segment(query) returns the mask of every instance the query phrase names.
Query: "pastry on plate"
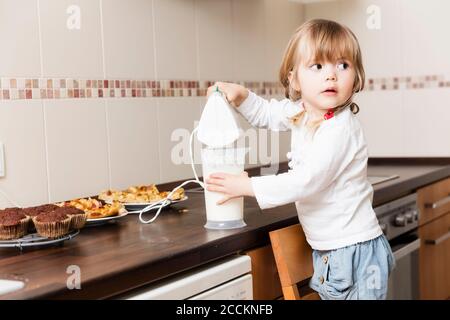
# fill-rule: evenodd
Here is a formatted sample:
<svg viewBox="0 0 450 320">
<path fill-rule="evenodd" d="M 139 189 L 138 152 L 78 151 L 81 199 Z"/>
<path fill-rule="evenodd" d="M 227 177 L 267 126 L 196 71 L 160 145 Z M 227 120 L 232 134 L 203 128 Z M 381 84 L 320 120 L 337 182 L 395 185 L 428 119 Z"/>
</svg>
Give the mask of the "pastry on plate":
<svg viewBox="0 0 450 320">
<path fill-rule="evenodd" d="M 180 200 L 184 198 L 185 196 L 184 190 L 183 188 L 179 188 L 171 195 L 170 199 L 173 200 Z M 160 193 L 163 198 L 167 197 L 168 196 L 170 192 L 169 191 L 165 191 Z"/>
<path fill-rule="evenodd" d="M 170 192 L 166 191 L 160 192 L 154 183 L 150 185 L 144 185 L 132 186 L 127 189 L 123 191 L 111 190 L 107 190 L 99 194 L 99 199 L 110 202 L 114 201 L 118 201 L 122 203 L 149 203 L 158 201 L 163 199 L 167 197 Z M 170 198 L 173 200 L 181 200 L 184 196 L 184 188 L 179 188 Z"/>
<path fill-rule="evenodd" d="M 104 218 L 118 215 L 120 213 L 124 212 L 125 210 L 122 204 L 115 201 L 111 204 L 104 204 L 98 200 L 91 198 L 85 199 L 78 199 L 64 202 L 59 204 L 60 206 L 65 207 L 73 207 L 81 210 L 87 214 L 87 219 L 93 219 Z"/>
<path fill-rule="evenodd" d="M 81 199 L 76 199 L 63 202 L 59 203 L 58 206 L 63 207 L 74 207 L 78 209 L 82 210 L 86 212 L 90 210 L 94 210 L 103 206 L 102 202 L 96 199 L 90 198 L 79 198 Z"/>
<path fill-rule="evenodd" d="M 127 189 L 126 192 L 131 193 L 140 193 L 153 194 L 158 195 L 159 193 L 159 191 L 154 183 L 150 185 L 144 185 L 132 186 Z"/>
<path fill-rule="evenodd" d="M 115 201 L 121 201 L 125 195 L 122 191 L 111 190 L 108 190 L 101 192 L 98 197 L 99 199 L 110 202 Z"/>
<path fill-rule="evenodd" d="M 101 207 L 94 210 L 91 210 L 87 212 L 88 216 L 88 219 L 96 219 L 109 217 L 116 216 L 121 213 L 125 212 L 125 210 L 122 204 L 118 202 L 114 202 L 111 204 L 106 204 Z"/>
</svg>

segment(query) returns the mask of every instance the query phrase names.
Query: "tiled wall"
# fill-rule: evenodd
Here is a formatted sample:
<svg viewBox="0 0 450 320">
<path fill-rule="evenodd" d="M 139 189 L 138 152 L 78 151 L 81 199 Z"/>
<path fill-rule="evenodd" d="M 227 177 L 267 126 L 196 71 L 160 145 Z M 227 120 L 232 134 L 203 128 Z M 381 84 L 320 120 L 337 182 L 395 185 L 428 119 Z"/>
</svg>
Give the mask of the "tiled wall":
<svg viewBox="0 0 450 320">
<path fill-rule="evenodd" d="M 13 205 L 8 199 L 23 206 L 56 201 L 95 194 L 106 188 L 123 188 L 132 184 L 165 182 L 192 177 L 190 165 L 175 165 L 170 158 L 170 151 L 177 142 L 171 141 L 172 131 L 179 128 L 192 129 L 205 102 L 204 92 L 211 80 L 240 81 L 264 94 L 279 97 L 275 82 L 282 53 L 291 33 L 303 20 L 303 6 L 282 0 L 0 0 L 0 35 L 2 42 L 0 53 L 0 141 L 5 143 L 6 176 L 0 179 L 0 207 Z M 81 9 L 80 29 L 70 30 L 66 25 L 74 11 L 66 11 L 74 5 Z M 281 134 L 279 155 L 283 161 L 289 145 L 289 134 Z M 249 126 L 242 121 L 245 130 Z"/>
<path fill-rule="evenodd" d="M 450 120 L 450 46 L 445 32 L 450 26 L 446 15 L 450 10 L 450 3 L 445 0 L 339 0 L 323 3 L 303 5 L 284 0 L 0 0 L 0 36 L 3 45 L 0 51 L 0 141 L 5 144 L 6 176 L 0 181 L 0 207 L 12 205 L 8 198 L 23 206 L 96 194 L 106 188 L 123 188 L 133 184 L 179 180 L 192 176 L 190 165 L 175 165 L 169 156 L 176 141 L 171 141 L 173 130 L 180 128 L 192 130 L 205 102 L 205 90 L 215 80 L 239 82 L 267 97 L 281 98 L 282 91 L 276 81 L 283 51 L 293 30 L 307 19 L 317 17 L 331 18 L 348 25 L 357 35 L 361 43 L 367 75 L 367 90 L 356 96 L 361 108 L 359 116 L 364 126 L 371 156 L 450 156 L 449 124 Z M 271 145 L 270 136 L 280 140 L 279 158 L 282 162 L 289 147 L 289 133 L 270 134 L 260 129 L 261 136 L 250 144 L 252 155 L 263 165 L 276 155 L 258 155 L 258 144 Z M 366 27 L 367 9 L 371 4 L 381 7 L 381 30 L 370 30 Z M 74 5 L 81 10 L 80 30 L 69 30 L 66 23 L 72 14 L 66 10 Z M 244 130 L 250 127 L 242 120 Z"/>
<path fill-rule="evenodd" d="M 132 98 L 161 97 L 206 97 L 207 89 L 215 83 L 213 81 L 153 80 L 134 80 L 94 79 L 50 78 L 31 79 L 23 78 L 2 78 L 0 82 L 0 100 L 59 99 Z M 450 88 L 450 80 L 445 79 L 444 75 L 427 75 L 421 76 L 371 78 L 367 79 L 364 91 L 395 90 L 413 89 Z M 278 81 L 269 82 L 265 81 L 232 81 L 244 86 L 260 96 L 284 96 L 284 89 Z"/>
<path fill-rule="evenodd" d="M 305 19 L 318 18 L 332 19 L 348 25 L 358 37 L 362 50 L 367 77 L 374 80 L 368 89 L 358 94 L 356 99 L 361 108 L 359 117 L 364 126 L 371 156 L 450 156 L 450 61 L 450 42 L 446 33 L 450 28 L 450 21 L 447 16 L 450 11 L 450 1 L 442 0 L 339 0 L 331 2 L 305 5 Z M 369 29 L 366 24 L 368 17 L 374 12 L 366 9 L 375 4 L 380 9 L 381 29 Z"/>
<path fill-rule="evenodd" d="M 214 81 L 207 81 L 165 80 L 137 80 L 91 79 L 53 78 L 27 79 L 29 78 L 2 78 L 0 82 L 0 100 L 49 99 L 120 98 L 171 97 L 205 97 L 207 93 L 207 89 L 214 84 Z M 261 81 L 257 82 L 241 81 L 232 81 L 242 85 L 259 95 L 284 95 L 284 89 L 279 82 L 273 82 Z"/>
</svg>

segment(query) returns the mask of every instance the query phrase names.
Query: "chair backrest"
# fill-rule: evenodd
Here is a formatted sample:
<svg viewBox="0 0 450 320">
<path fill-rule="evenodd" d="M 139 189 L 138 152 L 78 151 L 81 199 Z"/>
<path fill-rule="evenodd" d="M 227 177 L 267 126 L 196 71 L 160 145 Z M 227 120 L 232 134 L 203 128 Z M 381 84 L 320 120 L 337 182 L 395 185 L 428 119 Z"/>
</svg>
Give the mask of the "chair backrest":
<svg viewBox="0 0 450 320">
<path fill-rule="evenodd" d="M 297 284 L 313 276 L 312 250 L 307 241 L 300 225 L 296 224 L 288 227 L 269 232 L 270 238 L 284 296 L 285 300 L 310 299 L 317 299 L 320 297 L 315 293 L 309 294 L 304 296 L 300 296 Z"/>
</svg>

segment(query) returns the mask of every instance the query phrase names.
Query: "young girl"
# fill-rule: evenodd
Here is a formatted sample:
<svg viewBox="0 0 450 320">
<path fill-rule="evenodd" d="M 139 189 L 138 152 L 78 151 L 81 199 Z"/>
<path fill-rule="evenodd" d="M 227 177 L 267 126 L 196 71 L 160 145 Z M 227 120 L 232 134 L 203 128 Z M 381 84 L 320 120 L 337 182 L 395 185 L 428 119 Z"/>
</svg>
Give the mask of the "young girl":
<svg viewBox="0 0 450 320">
<path fill-rule="evenodd" d="M 262 210 L 295 202 L 300 222 L 307 239 L 313 250 L 314 274 L 309 285 L 324 299 L 386 299 L 388 276 L 394 267 L 395 262 L 389 243 L 383 234 L 372 206 L 373 189 L 367 178 L 367 168 L 368 152 L 361 125 L 354 115 L 360 108 L 352 101 L 353 95 L 363 89 L 365 77 L 359 44 L 354 34 L 346 27 L 331 20 L 310 20 L 297 29 L 287 46 L 279 74 L 280 80 L 285 89 L 286 99 L 268 101 L 256 95 L 240 85 L 220 82 L 209 88 L 209 93 L 217 87 L 225 94 L 227 99 L 253 126 L 266 128 L 276 131 L 292 130 L 291 150 L 288 154 L 290 171 L 282 174 L 249 178 L 247 174 L 235 175 L 220 173 L 211 174 L 206 181 L 208 190 L 225 194 L 219 205 L 235 197 L 254 196 Z"/>
</svg>

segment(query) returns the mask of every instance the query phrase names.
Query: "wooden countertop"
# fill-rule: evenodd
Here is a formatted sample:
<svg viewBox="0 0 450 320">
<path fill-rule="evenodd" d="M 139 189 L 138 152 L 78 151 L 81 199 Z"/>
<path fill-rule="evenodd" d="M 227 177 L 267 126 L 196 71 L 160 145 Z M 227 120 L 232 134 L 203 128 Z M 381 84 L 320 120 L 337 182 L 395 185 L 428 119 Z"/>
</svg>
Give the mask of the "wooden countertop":
<svg viewBox="0 0 450 320">
<path fill-rule="evenodd" d="M 0 297 L 4 299 L 75 298 L 108 298 L 202 264 L 245 250 L 267 244 L 269 231 L 298 223 L 297 215 L 294 204 L 261 211 L 253 198 L 245 199 L 245 219 L 247 227 L 235 230 L 208 230 L 203 227 L 206 221 L 203 193 L 188 193 L 189 199 L 163 211 L 155 223 L 146 225 L 139 222 L 137 215 L 130 215 L 113 224 L 82 229 L 79 235 L 61 246 L 32 250 L 28 249 L 21 252 L 16 249 L 0 249 L 0 279 L 18 279 L 26 282 L 24 289 Z M 419 162 L 396 162 L 376 161 L 369 164 L 369 175 L 385 175 L 398 174 L 400 178 L 382 183 L 374 186 L 374 207 L 414 191 L 418 188 L 450 176 L 450 164 L 438 162 L 434 164 L 426 164 Z M 81 268 L 81 290 L 67 290 L 66 282 L 70 274 L 66 273 L 67 269 L 72 264 Z M 186 214 L 177 211 L 182 208 L 190 209 Z"/>
</svg>

